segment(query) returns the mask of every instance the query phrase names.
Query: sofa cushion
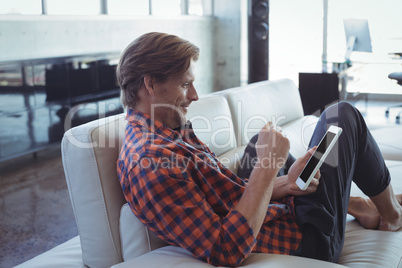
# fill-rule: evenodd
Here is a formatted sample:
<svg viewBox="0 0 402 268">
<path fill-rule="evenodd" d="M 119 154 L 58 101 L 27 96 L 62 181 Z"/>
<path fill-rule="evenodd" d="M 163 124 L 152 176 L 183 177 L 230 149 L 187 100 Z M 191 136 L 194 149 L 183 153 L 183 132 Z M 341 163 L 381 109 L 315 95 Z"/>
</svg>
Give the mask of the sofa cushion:
<svg viewBox="0 0 402 268">
<path fill-rule="evenodd" d="M 202 97 L 197 101 L 192 103 L 189 108 L 186 118 L 191 121 L 195 132 L 198 138 L 203 142 L 218 156 L 227 152 L 237 147 L 230 109 L 226 100 L 224 97 L 217 95 L 209 95 Z"/>
<path fill-rule="evenodd" d="M 244 150 L 246 146 L 240 146 L 242 147 L 238 147 L 218 156 L 219 161 L 223 164 L 230 170 L 237 175 L 237 171 L 244 153 Z"/>
<path fill-rule="evenodd" d="M 318 120 L 318 117 L 312 116 L 305 116 L 285 124 L 281 126 L 284 133 L 290 142 L 290 152 L 295 158 L 302 157 L 307 152 L 309 143 L 313 134 L 316 124 Z"/>
<path fill-rule="evenodd" d="M 232 114 L 235 133 L 238 140 L 238 144 L 242 146 L 247 145 L 249 141 L 254 135 L 258 133 L 265 124 L 270 121 L 277 125 L 281 126 L 297 119 L 302 118 L 304 114 L 298 89 L 292 80 L 286 79 L 272 81 L 265 81 L 252 84 L 221 93 L 226 95 Z"/>
<path fill-rule="evenodd" d="M 141 222 L 138 219 L 133 213 L 129 207 L 128 202 L 122 206 L 120 214 L 120 234 L 121 244 L 122 250 L 123 260 L 126 261 L 130 260 L 149 252 L 161 247 L 168 245 L 154 234 Z"/>
</svg>

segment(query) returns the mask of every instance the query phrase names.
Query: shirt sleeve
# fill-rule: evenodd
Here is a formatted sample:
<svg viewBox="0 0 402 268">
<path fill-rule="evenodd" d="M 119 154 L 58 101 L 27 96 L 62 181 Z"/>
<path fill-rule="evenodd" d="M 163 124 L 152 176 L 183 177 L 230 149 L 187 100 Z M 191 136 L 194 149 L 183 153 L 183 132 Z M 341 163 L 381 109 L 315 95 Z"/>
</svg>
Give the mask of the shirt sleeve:
<svg viewBox="0 0 402 268">
<path fill-rule="evenodd" d="M 222 201 L 217 198 L 211 186 L 197 167 L 196 163 L 180 155 L 174 157 L 164 158 L 157 157 L 147 158 L 141 158 L 128 174 L 128 178 L 130 186 L 130 198 L 125 197 L 132 202 L 131 206 L 139 218 L 162 239 L 169 243 L 180 246 L 188 250 L 197 258 L 217 266 L 238 266 L 251 252 L 256 243 L 252 230 L 244 216 L 237 211 L 229 208 L 224 213 L 215 210 L 222 210 Z"/>
</svg>

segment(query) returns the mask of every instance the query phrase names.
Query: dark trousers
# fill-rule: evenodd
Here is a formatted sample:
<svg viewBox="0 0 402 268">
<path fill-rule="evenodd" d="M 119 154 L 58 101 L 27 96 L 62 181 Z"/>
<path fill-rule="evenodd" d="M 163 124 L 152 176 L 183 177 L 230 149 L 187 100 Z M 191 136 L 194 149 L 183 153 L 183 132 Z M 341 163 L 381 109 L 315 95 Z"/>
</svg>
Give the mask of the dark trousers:
<svg viewBox="0 0 402 268">
<path fill-rule="evenodd" d="M 301 244 L 295 255 L 330 261 L 337 262 L 341 253 L 344 241 L 346 219 L 352 180 L 369 197 L 377 195 L 386 189 L 390 182 L 390 175 L 379 149 L 368 129 L 359 111 L 346 102 L 341 102 L 330 107 L 321 115 L 309 145 L 310 148 L 318 144 L 330 125 L 335 125 L 344 129 L 337 143 L 320 169 L 321 175 L 320 183 L 316 192 L 310 195 L 295 197 L 295 206 L 296 220 L 302 230 L 303 236 Z"/>
</svg>

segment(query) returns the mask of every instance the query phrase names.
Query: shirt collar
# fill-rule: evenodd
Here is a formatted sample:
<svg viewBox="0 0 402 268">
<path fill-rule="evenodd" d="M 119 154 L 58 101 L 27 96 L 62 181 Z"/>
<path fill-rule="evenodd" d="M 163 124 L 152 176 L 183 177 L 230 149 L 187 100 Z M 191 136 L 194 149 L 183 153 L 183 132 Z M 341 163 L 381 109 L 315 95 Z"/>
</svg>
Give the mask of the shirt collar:
<svg viewBox="0 0 402 268">
<path fill-rule="evenodd" d="M 191 137 L 195 135 L 192 126 L 191 122 L 189 121 L 184 125 L 174 129 L 169 128 L 159 121 L 157 120 L 152 120 L 150 115 L 130 108 L 127 109 L 126 119 L 129 123 L 146 129 L 151 132 L 169 137 L 173 140 L 180 138 L 187 137 Z"/>
</svg>

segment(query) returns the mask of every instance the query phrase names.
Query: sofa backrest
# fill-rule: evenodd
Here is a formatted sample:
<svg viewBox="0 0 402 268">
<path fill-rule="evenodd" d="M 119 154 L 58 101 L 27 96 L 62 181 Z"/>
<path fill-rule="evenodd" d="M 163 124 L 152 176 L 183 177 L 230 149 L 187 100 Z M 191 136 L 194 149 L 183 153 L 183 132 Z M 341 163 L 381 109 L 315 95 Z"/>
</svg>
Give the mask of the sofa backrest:
<svg viewBox="0 0 402 268">
<path fill-rule="evenodd" d="M 109 267 L 124 260 L 128 260 L 165 245 L 144 227 L 140 221 L 135 218 L 127 205 L 121 190 L 116 170 L 116 163 L 124 136 L 126 123 L 124 113 L 91 122 L 68 130 L 64 135 L 62 142 L 62 152 L 63 164 L 68 187 L 80 237 L 84 264 L 90 267 Z M 187 118 L 191 120 L 197 136 L 213 150 L 217 156 L 227 155 L 232 151 L 239 151 L 248 141 L 252 132 L 256 133 L 264 125 L 266 120 L 271 120 L 273 116 L 282 116 L 278 124 L 282 125 L 303 115 L 299 94 L 295 85 L 289 80 L 263 82 L 204 96 L 190 106 Z M 251 134 L 247 138 L 243 138 L 244 128 Z"/>
<path fill-rule="evenodd" d="M 279 126 L 285 125 L 287 123 L 303 117 L 304 114 L 298 89 L 292 80 L 286 79 L 271 81 L 263 81 L 223 92 L 226 96 L 230 109 L 232 112 L 233 122 L 238 144 L 240 146 L 245 146 L 253 136 L 259 132 L 264 125 L 270 121 Z"/>
<path fill-rule="evenodd" d="M 202 141 L 218 156 L 219 156 L 237 147 L 232 116 L 228 103 L 224 96 L 216 95 L 207 95 L 202 97 L 197 101 L 192 103 L 189 108 L 186 118 L 191 121 L 195 132 L 198 138 Z"/>
</svg>

